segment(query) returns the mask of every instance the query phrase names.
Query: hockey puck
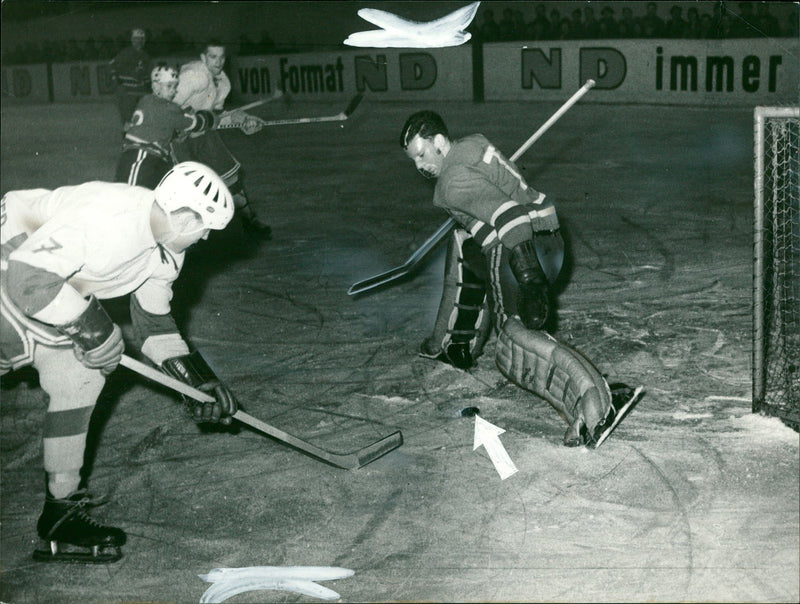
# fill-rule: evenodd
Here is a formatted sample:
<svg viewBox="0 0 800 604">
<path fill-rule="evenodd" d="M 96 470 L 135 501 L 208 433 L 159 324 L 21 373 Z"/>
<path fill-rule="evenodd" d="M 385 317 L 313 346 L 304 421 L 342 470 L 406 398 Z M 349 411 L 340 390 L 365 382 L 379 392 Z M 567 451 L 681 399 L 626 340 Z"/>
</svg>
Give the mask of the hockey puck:
<svg viewBox="0 0 800 604">
<path fill-rule="evenodd" d="M 479 408 L 472 406 L 464 408 L 459 412 L 462 417 L 472 417 L 479 414 Z"/>
</svg>

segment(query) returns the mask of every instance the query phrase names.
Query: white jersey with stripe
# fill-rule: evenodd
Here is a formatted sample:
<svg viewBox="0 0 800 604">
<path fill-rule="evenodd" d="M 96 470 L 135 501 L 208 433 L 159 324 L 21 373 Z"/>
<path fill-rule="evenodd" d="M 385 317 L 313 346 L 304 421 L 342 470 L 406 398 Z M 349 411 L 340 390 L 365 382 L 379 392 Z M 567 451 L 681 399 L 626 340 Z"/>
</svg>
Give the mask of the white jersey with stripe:
<svg viewBox="0 0 800 604">
<path fill-rule="evenodd" d="M 59 325 L 74 319 L 86 306 L 85 298 L 93 295 L 99 299 L 116 298 L 133 292 L 142 308 L 148 312 L 160 315 L 169 313 L 173 282 L 178 277 L 185 255 L 168 252 L 155 241 L 151 228 L 150 219 L 154 196 L 151 190 L 120 183 L 90 182 L 81 185 L 64 187 L 53 190 L 38 189 L 8 192 L 3 199 L 2 224 L 3 268 L 14 262 L 16 283 L 6 283 L 9 292 L 15 292 L 12 301 L 29 316 L 48 324 Z"/>
</svg>

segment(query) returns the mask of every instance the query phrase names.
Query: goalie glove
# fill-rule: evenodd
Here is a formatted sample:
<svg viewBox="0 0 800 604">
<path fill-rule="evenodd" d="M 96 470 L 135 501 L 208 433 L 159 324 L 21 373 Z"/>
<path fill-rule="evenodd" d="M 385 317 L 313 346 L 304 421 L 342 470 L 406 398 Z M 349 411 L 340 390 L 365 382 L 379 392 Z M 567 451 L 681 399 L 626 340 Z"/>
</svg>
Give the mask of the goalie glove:
<svg viewBox="0 0 800 604">
<path fill-rule="evenodd" d="M 92 369 L 99 369 L 104 376 L 108 376 L 117 368 L 124 350 L 124 343 L 121 330 L 112 320 L 94 296 L 92 296 L 86 309 L 74 320 L 66 324 L 56 326 L 57 330 L 68 337 L 74 342 L 73 351 L 77 359 L 86 367 Z"/>
<path fill-rule="evenodd" d="M 509 261 L 512 272 L 517 280 L 519 287 L 517 298 L 517 311 L 524 326 L 529 329 L 536 330 L 542 330 L 550 317 L 552 307 L 548 282 L 537 257 L 534 240 L 527 240 L 517 245 L 511 252 Z"/>
<path fill-rule="evenodd" d="M 191 411 L 194 421 L 198 423 L 220 423 L 224 425 L 230 425 L 232 421 L 232 416 L 238 409 L 238 403 L 232 391 L 220 381 L 197 350 L 190 354 L 171 358 L 164 360 L 161 366 L 162 371 L 202 391 L 214 396 L 215 401 L 206 403 L 197 401 L 191 401 Z"/>
</svg>

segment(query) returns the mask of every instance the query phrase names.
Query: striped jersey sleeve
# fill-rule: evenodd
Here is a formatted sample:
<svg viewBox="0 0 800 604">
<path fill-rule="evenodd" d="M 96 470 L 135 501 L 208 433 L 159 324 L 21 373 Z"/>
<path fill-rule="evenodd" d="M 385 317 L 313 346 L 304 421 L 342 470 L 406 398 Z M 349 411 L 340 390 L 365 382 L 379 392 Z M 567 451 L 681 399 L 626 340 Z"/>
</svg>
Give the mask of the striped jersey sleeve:
<svg viewBox="0 0 800 604">
<path fill-rule="evenodd" d="M 541 193 L 530 188 L 515 165 L 507 159 L 482 135 L 473 135 L 454 143 L 444 163 L 434 197 L 434 204 L 447 210 L 476 240 L 485 249 L 500 243 L 511 249 L 526 240 L 531 239 L 535 231 L 552 231 L 559 227 L 554 205 Z"/>
</svg>

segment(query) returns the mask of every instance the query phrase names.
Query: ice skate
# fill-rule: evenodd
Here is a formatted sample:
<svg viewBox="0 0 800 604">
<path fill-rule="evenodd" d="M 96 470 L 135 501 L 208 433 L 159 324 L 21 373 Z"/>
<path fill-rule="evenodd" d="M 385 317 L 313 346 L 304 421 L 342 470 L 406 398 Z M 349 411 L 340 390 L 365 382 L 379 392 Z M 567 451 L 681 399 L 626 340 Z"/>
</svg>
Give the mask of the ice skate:
<svg viewBox="0 0 800 604">
<path fill-rule="evenodd" d="M 44 545 L 33 552 L 33 559 L 39 561 L 96 564 L 104 564 L 118 561 L 123 556 L 120 548 L 126 541 L 126 533 L 121 529 L 100 524 L 91 518 L 85 510 L 98 504 L 83 490 L 74 493 L 63 499 L 56 499 L 48 495 L 37 524 L 37 531 Z"/>
<path fill-rule="evenodd" d="M 450 343 L 447 347 L 447 351 L 436 350 L 436 346 L 430 339 L 426 339 L 421 345 L 418 354 L 422 357 L 440 361 L 457 368 L 465 370 L 470 368 L 475 364 L 471 354 L 468 343 Z"/>
<path fill-rule="evenodd" d="M 272 232 L 271 227 L 262 221 L 253 209 L 246 195 L 242 192 L 234 195 L 234 204 L 236 207 L 236 212 L 240 217 L 243 230 L 252 238 L 260 240 L 271 240 L 272 236 Z"/>
<path fill-rule="evenodd" d="M 644 388 L 640 386 L 634 389 L 624 384 L 611 384 L 610 386 L 612 397 L 611 405 L 604 419 L 599 422 L 594 428 L 593 437 L 587 441 L 587 446 L 594 449 L 598 448 L 611 433 L 628 412 L 640 399 L 644 392 Z"/>
</svg>

